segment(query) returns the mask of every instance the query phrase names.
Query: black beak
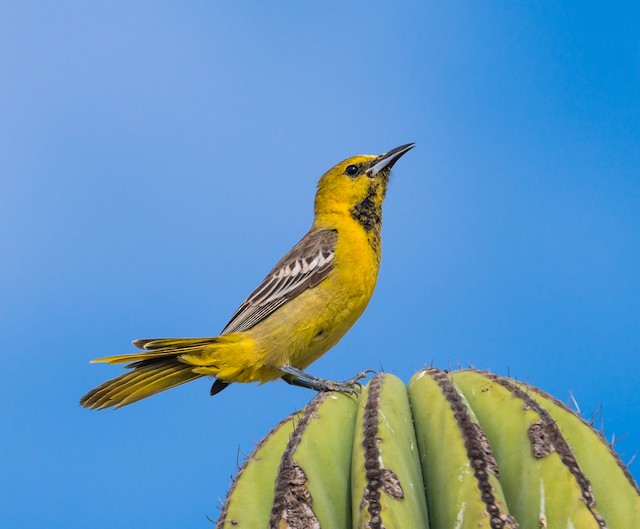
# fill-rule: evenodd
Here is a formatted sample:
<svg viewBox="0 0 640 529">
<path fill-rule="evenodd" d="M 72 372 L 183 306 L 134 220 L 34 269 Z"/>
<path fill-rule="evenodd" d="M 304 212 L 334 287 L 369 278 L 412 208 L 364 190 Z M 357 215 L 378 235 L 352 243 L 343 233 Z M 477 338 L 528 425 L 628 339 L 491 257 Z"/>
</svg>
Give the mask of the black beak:
<svg viewBox="0 0 640 529">
<path fill-rule="evenodd" d="M 391 168 L 396 163 L 398 159 L 415 146 L 415 143 L 410 143 L 398 147 L 380 155 L 375 161 L 371 168 L 366 171 L 367 176 L 373 177 L 385 168 Z"/>
</svg>

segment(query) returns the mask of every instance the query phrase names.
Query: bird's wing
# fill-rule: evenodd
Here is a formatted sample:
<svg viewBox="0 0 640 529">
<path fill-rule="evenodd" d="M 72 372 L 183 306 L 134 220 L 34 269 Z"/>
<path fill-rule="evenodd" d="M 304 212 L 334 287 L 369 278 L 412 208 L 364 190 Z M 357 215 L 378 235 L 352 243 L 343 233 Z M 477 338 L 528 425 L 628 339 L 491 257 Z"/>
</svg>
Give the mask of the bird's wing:
<svg viewBox="0 0 640 529">
<path fill-rule="evenodd" d="M 224 329 L 221 334 L 248 330 L 267 317 L 280 307 L 296 297 L 302 292 L 319 284 L 329 273 L 333 267 L 334 252 L 338 236 L 337 230 L 327 230 L 309 231 L 276 265 L 260 285 L 238 309 Z"/>
</svg>

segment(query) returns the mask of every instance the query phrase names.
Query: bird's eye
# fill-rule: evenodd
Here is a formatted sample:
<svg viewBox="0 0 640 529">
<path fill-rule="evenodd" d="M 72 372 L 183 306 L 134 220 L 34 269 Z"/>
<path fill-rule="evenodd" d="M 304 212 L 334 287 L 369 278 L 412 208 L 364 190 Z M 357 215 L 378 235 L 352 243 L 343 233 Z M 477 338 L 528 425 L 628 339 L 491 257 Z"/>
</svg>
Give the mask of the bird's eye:
<svg viewBox="0 0 640 529">
<path fill-rule="evenodd" d="M 348 165 L 345 170 L 345 174 L 351 177 L 357 175 L 359 171 L 359 167 L 356 165 Z"/>
</svg>

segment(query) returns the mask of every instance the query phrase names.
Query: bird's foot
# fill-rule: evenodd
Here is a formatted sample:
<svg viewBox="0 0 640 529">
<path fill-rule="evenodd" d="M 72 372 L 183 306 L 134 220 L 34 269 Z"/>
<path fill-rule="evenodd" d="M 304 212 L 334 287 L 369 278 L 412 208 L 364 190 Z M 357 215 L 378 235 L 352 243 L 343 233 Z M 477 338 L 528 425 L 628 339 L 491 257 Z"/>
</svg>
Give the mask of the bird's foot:
<svg viewBox="0 0 640 529">
<path fill-rule="evenodd" d="M 320 379 L 310 382 L 311 389 L 313 389 L 319 392 L 339 392 L 353 395 L 357 394 L 359 389 L 361 389 L 361 385 L 355 378 L 344 381 L 335 381 L 324 379 Z"/>
<path fill-rule="evenodd" d="M 290 366 L 285 366 L 280 370 L 287 374 L 283 378 L 288 383 L 321 392 L 335 391 L 350 394 L 358 394 L 356 387 L 360 390 L 362 386 L 359 381 L 366 377 L 370 373 L 376 373 L 372 370 L 367 370 L 360 372 L 351 378 L 340 382 L 316 377 Z"/>
<path fill-rule="evenodd" d="M 328 385 L 327 391 L 332 391 L 355 392 L 353 389 L 355 385 L 360 389 L 363 387 L 359 380 L 366 378 L 369 373 L 375 374 L 375 371 L 371 370 L 365 370 L 360 372 L 353 377 L 349 379 L 339 382 L 327 381 Z"/>
</svg>

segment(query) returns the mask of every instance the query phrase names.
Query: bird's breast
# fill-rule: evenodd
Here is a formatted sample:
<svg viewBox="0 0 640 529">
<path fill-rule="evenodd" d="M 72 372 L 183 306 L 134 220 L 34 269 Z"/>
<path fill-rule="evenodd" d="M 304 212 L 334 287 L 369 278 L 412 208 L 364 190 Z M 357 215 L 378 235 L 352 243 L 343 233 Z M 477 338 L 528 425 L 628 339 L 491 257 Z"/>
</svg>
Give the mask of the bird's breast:
<svg viewBox="0 0 640 529">
<path fill-rule="evenodd" d="M 255 327 L 247 331 L 259 345 L 259 363 L 278 366 L 289 364 L 299 368 L 305 368 L 338 342 L 363 313 L 373 293 L 377 280 L 380 256 L 369 243 L 366 233 L 357 222 L 350 220 L 338 227 L 338 237 L 335 248 L 332 268 L 324 280 L 315 286 L 301 293 Z"/>
<path fill-rule="evenodd" d="M 333 272 L 337 274 L 336 281 L 342 283 L 344 288 L 348 290 L 355 296 L 365 296 L 367 303 L 374 290 L 377 280 L 381 255 L 381 247 L 379 237 L 379 230 L 374 233 L 365 231 L 357 221 L 348 222 L 339 230 L 335 253 L 335 264 Z"/>
</svg>

